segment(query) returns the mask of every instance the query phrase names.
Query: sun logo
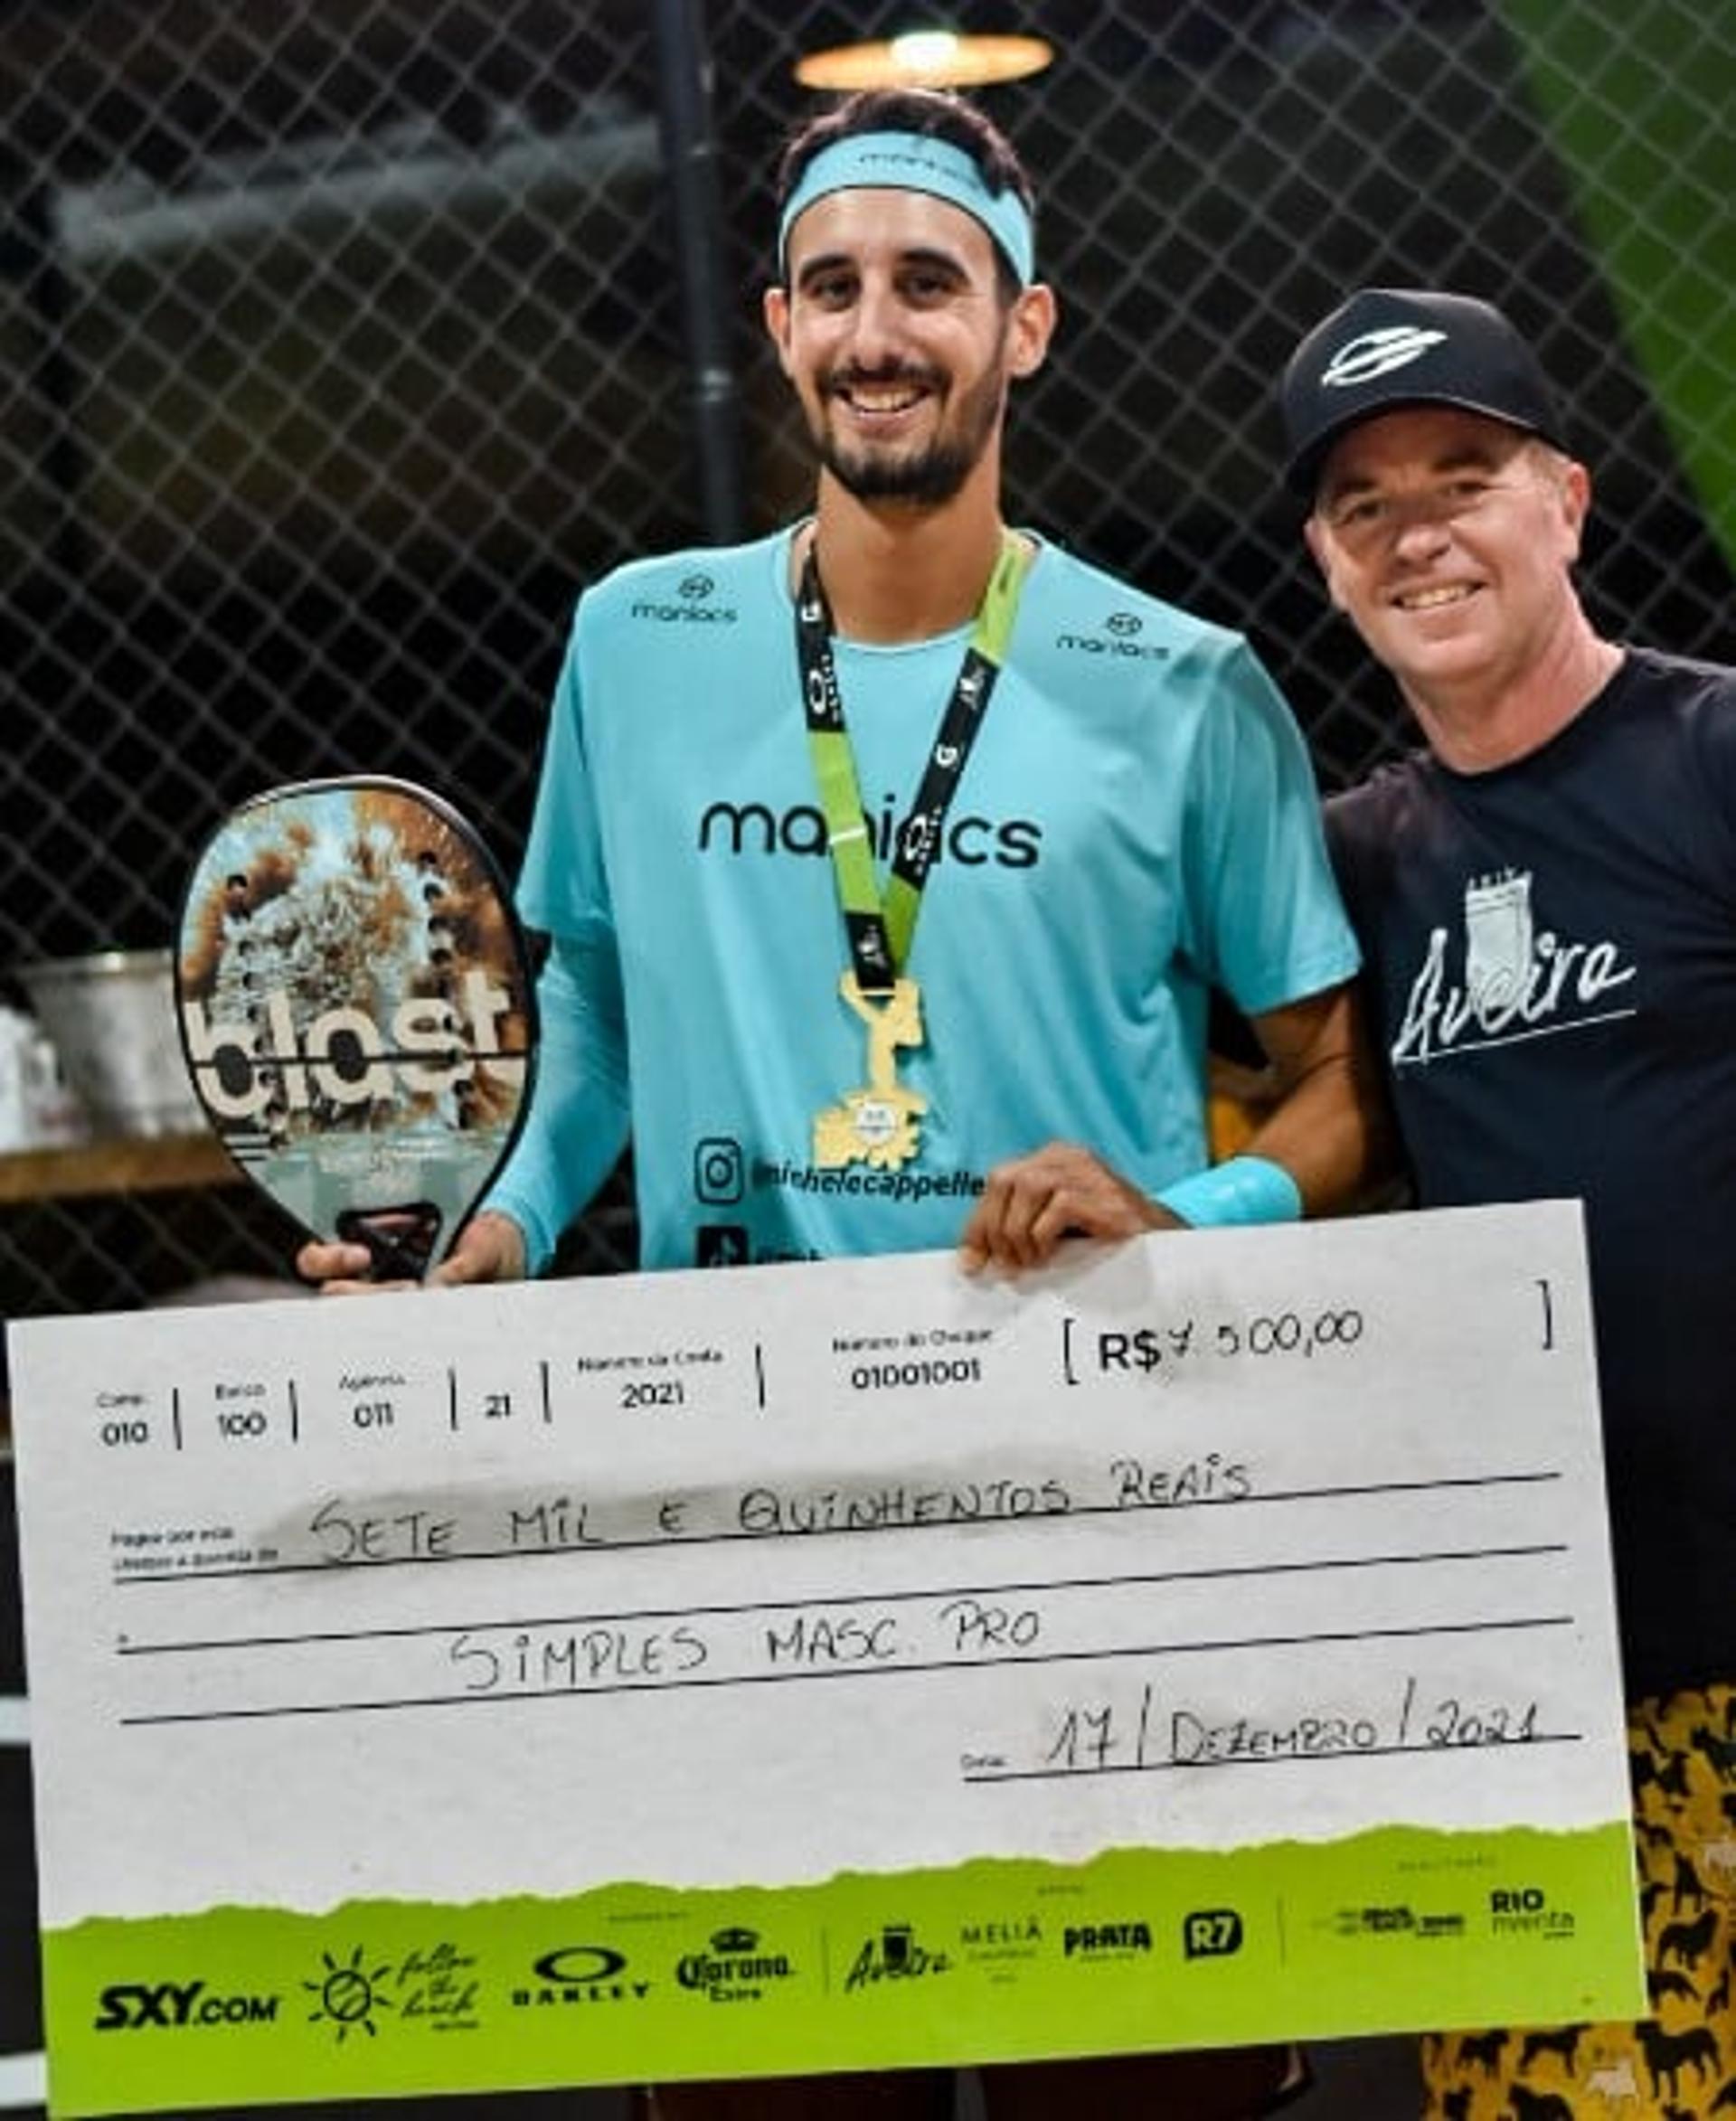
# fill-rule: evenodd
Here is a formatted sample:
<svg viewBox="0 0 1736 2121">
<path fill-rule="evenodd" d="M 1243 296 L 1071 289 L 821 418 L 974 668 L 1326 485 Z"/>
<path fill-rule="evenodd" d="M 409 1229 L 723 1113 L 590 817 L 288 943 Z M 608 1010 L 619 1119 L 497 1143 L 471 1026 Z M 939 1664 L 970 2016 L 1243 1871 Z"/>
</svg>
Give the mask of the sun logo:
<svg viewBox="0 0 1736 2121">
<path fill-rule="evenodd" d="M 346 1963 L 335 1960 L 328 1952 L 322 1952 L 326 1971 L 321 1980 L 302 1982 L 302 1986 L 318 1998 L 318 2008 L 309 2014 L 309 2023 L 329 2022 L 335 2025 L 336 2043 L 342 2044 L 352 2030 L 360 2027 L 371 2037 L 378 2037 L 373 2013 L 393 2008 L 381 1993 L 379 1985 L 391 1971 L 385 1965 L 368 1971 L 363 1966 L 363 1948 L 358 1945 Z"/>
</svg>

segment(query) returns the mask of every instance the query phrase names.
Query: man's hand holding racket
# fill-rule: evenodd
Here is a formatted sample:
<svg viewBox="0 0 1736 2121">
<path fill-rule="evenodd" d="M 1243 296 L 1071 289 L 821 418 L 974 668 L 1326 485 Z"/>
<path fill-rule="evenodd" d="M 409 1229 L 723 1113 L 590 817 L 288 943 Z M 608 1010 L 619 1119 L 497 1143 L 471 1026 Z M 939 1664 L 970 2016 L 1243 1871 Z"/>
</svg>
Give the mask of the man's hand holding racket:
<svg viewBox="0 0 1736 2121">
<path fill-rule="evenodd" d="M 485 1210 L 467 1221 L 448 1255 L 419 1282 L 407 1278 L 378 1277 L 370 1249 L 360 1243 L 312 1240 L 301 1247 L 296 1258 L 297 1273 L 325 1296 L 370 1294 L 416 1287 L 441 1287 L 522 1279 L 525 1271 L 525 1252 L 522 1234 L 509 1216 Z"/>
<path fill-rule="evenodd" d="M 527 1106 L 534 1058 L 535 1017 L 529 957 L 501 881 L 475 832 L 440 799 L 399 780 L 356 777 L 292 785 L 253 798 L 222 822 L 199 858 L 184 905 L 176 964 L 177 1009 L 192 1083 L 212 1125 L 240 1169 L 307 1233 L 297 1260 L 301 1276 L 328 1292 L 517 1279 L 527 1265 L 522 1233 L 505 1215 L 472 1213 L 512 1149 Z"/>
</svg>

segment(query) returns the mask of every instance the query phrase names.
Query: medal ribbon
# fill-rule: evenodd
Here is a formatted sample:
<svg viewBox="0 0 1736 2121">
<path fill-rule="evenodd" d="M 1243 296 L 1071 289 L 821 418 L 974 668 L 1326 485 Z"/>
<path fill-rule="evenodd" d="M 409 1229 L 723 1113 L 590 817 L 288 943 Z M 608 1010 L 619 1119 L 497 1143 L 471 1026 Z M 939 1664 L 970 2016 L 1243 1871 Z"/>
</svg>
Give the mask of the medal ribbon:
<svg viewBox="0 0 1736 2121">
<path fill-rule="evenodd" d="M 884 894 L 881 890 L 832 648 L 833 623 L 812 544 L 803 565 L 797 603 L 796 636 L 809 746 L 854 974 L 862 995 L 889 996 L 909 954 L 927 877 L 940 843 L 943 824 L 981 724 L 1011 636 L 1031 555 L 1024 542 L 1004 530 L 1000 551 L 923 771 L 914 806 L 900 828 Z"/>
</svg>

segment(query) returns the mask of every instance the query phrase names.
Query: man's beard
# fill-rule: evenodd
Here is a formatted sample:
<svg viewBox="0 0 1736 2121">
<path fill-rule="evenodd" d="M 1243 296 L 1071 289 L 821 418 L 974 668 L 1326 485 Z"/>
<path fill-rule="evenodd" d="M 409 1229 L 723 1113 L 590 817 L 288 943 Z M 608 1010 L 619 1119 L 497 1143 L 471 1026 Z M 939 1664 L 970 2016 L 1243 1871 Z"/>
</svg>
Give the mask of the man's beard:
<svg viewBox="0 0 1736 2121">
<path fill-rule="evenodd" d="M 982 457 L 1000 419 L 1004 401 L 1004 379 L 998 370 L 990 371 L 962 402 L 956 433 L 939 436 L 922 449 L 906 454 L 885 453 L 871 444 L 851 450 L 841 446 L 823 419 L 810 424 L 810 435 L 821 465 L 854 496 L 863 501 L 902 501 L 920 507 L 937 507 L 954 498 Z M 829 399 L 844 381 L 896 382 L 901 375 L 881 373 L 871 378 L 858 375 L 826 379 L 823 394 Z"/>
</svg>

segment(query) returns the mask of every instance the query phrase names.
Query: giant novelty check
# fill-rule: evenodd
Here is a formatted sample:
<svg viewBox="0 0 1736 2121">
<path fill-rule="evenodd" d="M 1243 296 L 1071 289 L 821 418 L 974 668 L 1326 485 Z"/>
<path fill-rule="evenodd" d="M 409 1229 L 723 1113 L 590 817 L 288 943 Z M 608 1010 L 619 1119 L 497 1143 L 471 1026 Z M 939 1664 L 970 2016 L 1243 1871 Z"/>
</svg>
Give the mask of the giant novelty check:
<svg viewBox="0 0 1736 2121">
<path fill-rule="evenodd" d="M 967 1278 L 944 1256 L 24 1324 L 13 1332 L 52 2100 L 61 2113 L 1019 2058 L 1440 2025 L 1632 2015 L 1644 2006 L 1583 1243 L 1576 1205 L 1555 1203 L 1146 1240 L 1018 1281 Z"/>
</svg>

